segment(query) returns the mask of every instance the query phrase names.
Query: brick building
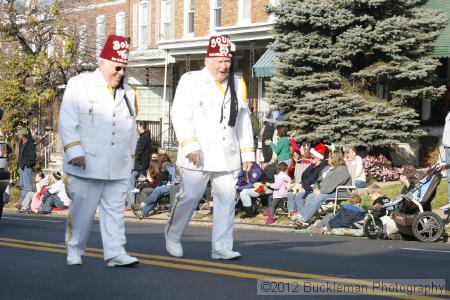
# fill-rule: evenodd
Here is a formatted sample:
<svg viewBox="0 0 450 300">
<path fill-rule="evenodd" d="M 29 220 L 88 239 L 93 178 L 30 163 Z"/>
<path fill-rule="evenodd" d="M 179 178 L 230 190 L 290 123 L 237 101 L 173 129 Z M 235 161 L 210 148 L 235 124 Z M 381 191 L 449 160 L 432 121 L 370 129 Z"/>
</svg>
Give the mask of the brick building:
<svg viewBox="0 0 450 300">
<path fill-rule="evenodd" d="M 172 142 L 173 136 L 170 124 L 170 108 L 176 86 L 181 75 L 187 71 L 201 69 L 204 64 L 204 56 L 210 35 L 228 34 L 237 47 L 237 51 L 233 59 L 234 69 L 237 74 L 243 75 L 249 87 L 249 96 L 257 106 L 261 93 L 262 83 L 253 79 L 251 69 L 255 62 L 265 51 L 272 38 L 270 31 L 273 24 L 273 19 L 265 13 L 265 6 L 269 4 L 277 4 L 277 0 L 229 0 L 225 1 L 217 0 L 131 0 L 130 5 L 130 31 L 133 42 L 130 57 L 128 76 L 129 83 L 137 87 L 139 98 L 139 119 L 155 121 L 161 119 L 162 123 L 163 139 L 169 146 Z"/>
</svg>

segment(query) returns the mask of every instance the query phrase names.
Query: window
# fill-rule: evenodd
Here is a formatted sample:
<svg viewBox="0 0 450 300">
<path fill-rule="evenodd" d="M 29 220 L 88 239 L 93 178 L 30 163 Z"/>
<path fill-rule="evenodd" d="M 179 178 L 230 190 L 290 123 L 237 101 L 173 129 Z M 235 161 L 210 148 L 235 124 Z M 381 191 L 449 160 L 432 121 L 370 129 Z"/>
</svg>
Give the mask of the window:
<svg viewBox="0 0 450 300">
<path fill-rule="evenodd" d="M 139 21 L 138 36 L 138 44 L 139 48 L 147 48 L 149 45 L 150 32 L 149 29 L 149 3 L 147 1 L 139 3 L 138 17 Z"/>
<path fill-rule="evenodd" d="M 242 23 L 250 23 L 251 21 L 251 0 L 239 0 L 238 5 L 238 14 L 239 22 Z"/>
<path fill-rule="evenodd" d="M 69 42 L 68 42 L 70 35 L 71 37 L 71 31 L 70 33 L 69 28 L 65 27 L 63 30 L 62 39 L 62 54 L 64 58 L 69 50 L 70 52 L 70 49 L 68 47 Z"/>
<path fill-rule="evenodd" d="M 98 57 L 100 54 L 102 50 L 104 42 L 105 42 L 105 16 L 103 15 L 99 15 L 101 16 L 97 16 L 96 23 L 96 56 Z"/>
<path fill-rule="evenodd" d="M 48 44 L 47 49 L 47 57 L 52 57 L 54 54 L 55 45 L 54 36 L 52 36 Z"/>
<path fill-rule="evenodd" d="M 132 37 L 131 42 L 133 47 L 136 48 L 138 47 L 138 5 L 137 3 L 134 3 L 132 7 Z"/>
<path fill-rule="evenodd" d="M 86 44 L 87 42 L 86 38 L 87 30 L 87 26 L 85 25 L 81 25 L 79 28 L 79 53 L 81 57 L 85 55 L 86 53 Z"/>
<path fill-rule="evenodd" d="M 187 3 L 188 3 L 187 12 L 187 33 L 193 33 L 194 31 L 194 26 L 195 8 L 195 1 L 193 0 L 188 0 Z"/>
<path fill-rule="evenodd" d="M 116 35 L 123 36 L 127 35 L 126 34 L 125 23 L 125 14 L 124 12 L 120 12 L 116 14 Z"/>
<path fill-rule="evenodd" d="M 214 17 L 214 26 L 217 27 L 221 27 L 222 21 L 221 23 L 222 5 L 222 0 L 215 0 Z"/>
<path fill-rule="evenodd" d="M 170 0 L 162 0 L 161 5 L 161 30 L 160 35 L 162 39 L 168 40 L 172 38 L 172 26 L 171 21 L 172 17 L 171 2 Z"/>
</svg>

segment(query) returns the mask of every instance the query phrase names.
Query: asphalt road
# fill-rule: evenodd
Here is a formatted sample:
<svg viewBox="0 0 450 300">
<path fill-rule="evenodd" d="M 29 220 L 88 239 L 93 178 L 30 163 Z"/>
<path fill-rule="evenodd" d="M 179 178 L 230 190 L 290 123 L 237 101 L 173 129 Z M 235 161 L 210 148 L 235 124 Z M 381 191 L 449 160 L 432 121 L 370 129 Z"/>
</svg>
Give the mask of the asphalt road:
<svg viewBox="0 0 450 300">
<path fill-rule="evenodd" d="M 274 298 L 282 294 L 289 294 L 288 298 L 298 298 L 300 293 L 311 295 L 312 286 L 324 288 L 315 298 L 332 299 L 349 299 L 348 295 L 339 294 L 339 286 L 348 285 L 353 282 L 358 289 L 352 289 L 357 298 L 372 299 L 402 298 L 411 299 L 428 299 L 421 296 L 410 296 L 406 294 L 408 285 L 398 285 L 388 297 L 387 291 L 379 288 L 379 279 L 394 279 L 397 284 L 411 278 L 416 284 L 424 284 L 423 279 L 445 280 L 449 283 L 443 296 L 433 296 L 429 299 L 450 298 L 450 247 L 448 243 L 427 244 L 418 242 L 370 240 L 362 238 L 327 236 L 312 236 L 298 233 L 235 229 L 235 250 L 240 251 L 244 257 L 237 261 L 218 261 L 210 259 L 211 246 L 210 242 L 211 228 L 190 226 L 187 230 L 183 242 L 185 258 L 172 258 L 166 254 L 162 224 L 126 223 L 127 251 L 140 258 L 141 264 L 133 268 L 107 268 L 102 258 L 98 221 L 94 224 L 82 266 L 66 266 L 65 261 L 64 239 L 65 219 L 61 218 L 6 214 L 0 222 L 0 299 L 203 299 L 259 299 L 258 294 L 270 289 L 273 294 L 264 298 Z M 320 280 L 319 284 L 311 285 L 311 279 Z M 333 291 L 339 295 L 325 295 Z M 257 289 L 258 278 L 261 284 Z M 378 286 L 374 288 L 374 281 Z"/>
</svg>

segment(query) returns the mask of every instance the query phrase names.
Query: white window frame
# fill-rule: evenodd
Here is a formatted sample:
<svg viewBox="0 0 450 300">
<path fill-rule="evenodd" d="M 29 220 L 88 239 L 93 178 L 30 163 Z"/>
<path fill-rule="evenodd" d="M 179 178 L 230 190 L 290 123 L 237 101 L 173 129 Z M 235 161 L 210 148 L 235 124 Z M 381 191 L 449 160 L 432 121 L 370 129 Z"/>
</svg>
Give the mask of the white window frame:
<svg viewBox="0 0 450 300">
<path fill-rule="evenodd" d="M 222 11 L 223 1 L 221 0 L 214 0 L 214 5 L 213 20 L 214 28 L 221 27 L 222 27 Z M 217 22 L 217 18 L 219 15 L 220 23 L 218 26 Z"/>
<path fill-rule="evenodd" d="M 116 14 L 116 35 L 122 36 L 126 36 L 126 17 L 125 12 L 120 12 Z"/>
<path fill-rule="evenodd" d="M 96 55 L 98 58 L 100 54 L 103 48 L 103 47 L 105 40 L 106 30 L 105 32 L 106 27 L 105 22 L 105 15 L 100 15 L 96 17 Z"/>
<path fill-rule="evenodd" d="M 67 27 L 66 26 L 63 30 L 63 34 L 62 39 L 63 37 L 62 44 L 62 56 L 65 57 L 66 55 L 66 48 L 68 41 L 68 37 L 70 34 L 69 28 Z"/>
<path fill-rule="evenodd" d="M 194 36 L 195 24 L 195 0 L 184 0 L 184 33 L 185 37 L 192 37 Z"/>
<path fill-rule="evenodd" d="M 161 12 L 160 17 L 161 15 L 160 30 L 160 39 L 163 40 L 170 40 L 173 38 L 172 35 L 173 28 L 172 13 L 172 1 L 170 0 L 161 0 Z"/>
<path fill-rule="evenodd" d="M 47 57 L 51 57 L 54 56 L 55 44 L 55 36 L 52 36 L 48 44 L 47 49 Z"/>
<path fill-rule="evenodd" d="M 251 0 L 238 0 L 238 23 L 241 24 L 250 24 L 251 22 L 251 11 L 252 5 Z"/>
<path fill-rule="evenodd" d="M 80 57 L 81 58 L 86 55 L 87 36 L 87 25 L 80 25 L 79 28 L 79 41 L 78 46 Z"/>
<path fill-rule="evenodd" d="M 148 1 L 140 1 L 138 7 L 138 48 L 141 49 L 146 49 L 149 47 L 150 43 L 150 13 L 151 9 L 150 2 Z"/>
<path fill-rule="evenodd" d="M 136 48 L 138 47 L 138 33 L 139 29 L 138 24 L 138 3 L 134 3 L 132 7 L 132 37 L 131 42 L 133 47 Z"/>
</svg>

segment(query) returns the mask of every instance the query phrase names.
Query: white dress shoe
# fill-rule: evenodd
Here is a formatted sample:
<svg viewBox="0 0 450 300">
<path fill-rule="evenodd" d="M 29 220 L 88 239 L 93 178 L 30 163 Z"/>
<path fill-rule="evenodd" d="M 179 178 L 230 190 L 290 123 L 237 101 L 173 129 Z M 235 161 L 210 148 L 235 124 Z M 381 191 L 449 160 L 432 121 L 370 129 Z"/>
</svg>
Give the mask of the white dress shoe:
<svg viewBox="0 0 450 300">
<path fill-rule="evenodd" d="M 183 257 L 183 251 L 182 247 L 181 242 L 178 241 L 178 242 L 171 241 L 168 236 L 167 231 L 165 231 L 165 235 L 166 247 L 167 252 L 172 256 L 177 257 Z"/>
<path fill-rule="evenodd" d="M 137 258 L 133 257 L 130 256 L 126 254 L 122 254 L 122 255 L 117 256 L 109 260 L 108 259 L 107 265 L 108 267 L 121 266 L 131 266 L 135 265 L 139 263 L 139 261 Z"/>
<path fill-rule="evenodd" d="M 238 252 L 227 249 L 223 249 L 223 250 L 216 251 L 212 253 L 211 258 L 214 259 L 218 259 L 229 260 L 236 259 L 242 256 L 241 255 L 239 252 Z"/>
<path fill-rule="evenodd" d="M 67 258 L 67 265 L 82 265 L 82 261 L 81 257 L 77 256 L 70 256 L 68 257 Z"/>
</svg>

